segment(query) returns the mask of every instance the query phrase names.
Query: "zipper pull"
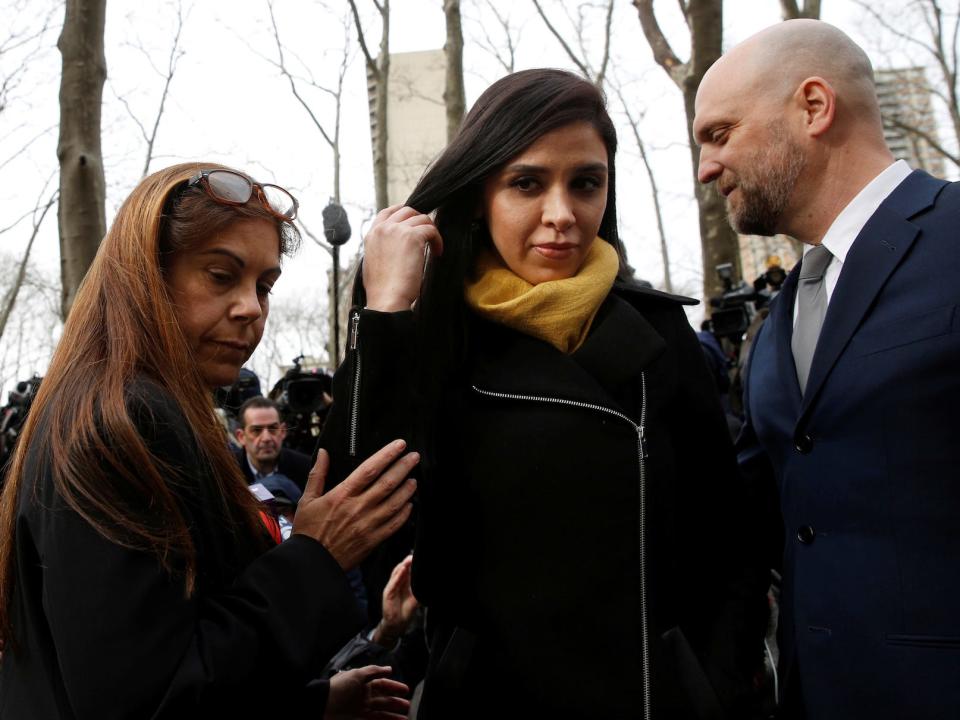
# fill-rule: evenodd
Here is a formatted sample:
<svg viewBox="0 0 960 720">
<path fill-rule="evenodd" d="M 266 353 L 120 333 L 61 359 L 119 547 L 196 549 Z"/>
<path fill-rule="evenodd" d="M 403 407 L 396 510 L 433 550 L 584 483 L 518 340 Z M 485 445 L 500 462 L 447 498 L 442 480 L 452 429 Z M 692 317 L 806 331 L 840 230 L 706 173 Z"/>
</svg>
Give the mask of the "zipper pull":
<svg viewBox="0 0 960 720">
<path fill-rule="evenodd" d="M 359 331 L 359 312 L 356 312 L 351 315 L 351 325 L 349 341 L 349 349 L 354 350 L 357 348 Z"/>
<path fill-rule="evenodd" d="M 649 457 L 646 447 L 645 436 L 645 427 L 641 425 L 637 427 L 639 451 L 641 458 L 645 459 Z"/>
</svg>

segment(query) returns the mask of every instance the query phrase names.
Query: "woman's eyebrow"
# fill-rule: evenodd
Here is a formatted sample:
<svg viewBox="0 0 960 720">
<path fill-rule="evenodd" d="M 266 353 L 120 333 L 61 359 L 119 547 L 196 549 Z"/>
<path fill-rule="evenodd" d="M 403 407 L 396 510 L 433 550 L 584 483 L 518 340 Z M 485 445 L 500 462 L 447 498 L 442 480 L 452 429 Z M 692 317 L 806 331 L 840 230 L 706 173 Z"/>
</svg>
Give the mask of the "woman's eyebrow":
<svg viewBox="0 0 960 720">
<path fill-rule="evenodd" d="M 504 168 L 504 172 L 531 173 L 543 172 L 547 169 L 541 166 L 530 164 L 514 164 Z"/>
<path fill-rule="evenodd" d="M 223 248 L 211 248 L 201 252 L 200 255 L 217 255 L 226 257 L 232 260 L 242 269 L 246 267 L 246 262 L 238 255 L 229 249 Z M 281 266 L 274 266 L 266 270 L 261 274 L 275 273 L 278 278 L 282 271 Z"/>
<path fill-rule="evenodd" d="M 522 164 L 518 163 L 505 167 L 503 172 L 510 173 L 529 173 L 533 174 L 547 172 L 547 167 L 530 164 Z M 575 172 L 608 172 L 607 164 L 600 162 L 588 163 L 575 167 Z"/>
<path fill-rule="evenodd" d="M 202 251 L 200 255 L 221 255 L 229 258 L 239 265 L 240 268 L 244 268 L 246 264 L 244 260 L 237 254 L 225 248 L 211 248 Z"/>
</svg>

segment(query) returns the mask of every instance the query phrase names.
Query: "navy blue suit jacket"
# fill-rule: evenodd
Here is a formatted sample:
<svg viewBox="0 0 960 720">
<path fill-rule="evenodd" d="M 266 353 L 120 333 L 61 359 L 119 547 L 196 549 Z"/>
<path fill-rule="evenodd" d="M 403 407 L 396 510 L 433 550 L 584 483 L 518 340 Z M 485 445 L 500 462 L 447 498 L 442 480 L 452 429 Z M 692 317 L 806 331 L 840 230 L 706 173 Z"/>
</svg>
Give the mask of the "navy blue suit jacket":
<svg viewBox="0 0 960 720">
<path fill-rule="evenodd" d="M 801 397 L 790 347 L 798 267 L 790 275 L 754 345 L 744 394 L 748 419 L 739 443 L 741 463 L 748 469 L 770 462 L 777 484 L 784 531 L 781 631 L 782 683 L 797 683 L 809 719 L 960 718 L 960 331 L 960 183 L 947 183 L 915 170 L 877 209 L 851 247 L 834 290 L 814 356 L 806 393 Z"/>
</svg>

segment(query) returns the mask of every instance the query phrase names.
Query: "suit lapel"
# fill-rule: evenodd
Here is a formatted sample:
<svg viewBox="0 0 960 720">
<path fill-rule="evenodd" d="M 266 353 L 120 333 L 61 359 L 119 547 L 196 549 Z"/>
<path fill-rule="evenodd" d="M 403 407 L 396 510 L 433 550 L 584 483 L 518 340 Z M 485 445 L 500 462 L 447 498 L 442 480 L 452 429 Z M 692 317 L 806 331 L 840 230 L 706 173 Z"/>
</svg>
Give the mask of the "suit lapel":
<svg viewBox="0 0 960 720">
<path fill-rule="evenodd" d="M 932 204 L 945 183 L 917 170 L 902 182 L 870 218 L 857 237 L 848 254 L 830 302 L 812 362 L 806 390 L 802 400 L 800 421 L 806 416 L 830 373 L 891 274 L 907 254 L 920 231 L 909 219 Z M 786 343 L 786 352 L 791 353 L 789 336 Z"/>
<path fill-rule="evenodd" d="M 791 344 L 793 328 L 793 317 L 798 278 L 802 263 L 798 262 L 788 275 L 778 296 L 777 307 L 773 308 L 770 319 L 774 319 L 774 342 L 776 350 L 777 373 L 784 386 L 785 396 L 791 400 L 791 408 L 794 412 L 800 406 L 801 396 Z"/>
</svg>

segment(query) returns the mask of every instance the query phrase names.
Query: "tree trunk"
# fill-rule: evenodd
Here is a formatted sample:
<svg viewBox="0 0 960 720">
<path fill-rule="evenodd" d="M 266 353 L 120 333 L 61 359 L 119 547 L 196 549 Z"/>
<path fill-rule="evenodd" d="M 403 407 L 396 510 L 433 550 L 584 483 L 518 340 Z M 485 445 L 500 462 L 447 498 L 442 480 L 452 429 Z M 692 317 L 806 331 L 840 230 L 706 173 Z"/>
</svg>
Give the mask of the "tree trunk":
<svg viewBox="0 0 960 720">
<path fill-rule="evenodd" d="M 378 212 L 389 205 L 388 192 L 388 138 L 387 115 L 388 92 L 389 54 L 382 54 L 379 59 L 376 83 L 376 93 L 374 105 L 375 121 L 377 131 L 374 151 L 374 167 L 375 199 Z"/>
<path fill-rule="evenodd" d="M 381 19 L 381 34 L 378 57 L 374 58 L 368 46 L 355 0 L 348 0 L 356 28 L 358 40 L 367 65 L 368 92 L 373 89 L 373 96 L 371 100 L 372 130 L 375 130 L 375 140 L 372 150 L 376 204 L 378 211 L 388 206 L 389 201 L 388 188 L 388 129 L 387 124 L 388 112 L 389 71 L 390 67 L 389 44 L 390 0 L 381 0 L 375 3 Z"/>
<path fill-rule="evenodd" d="M 383 0 L 381 14 L 382 32 L 378 61 L 376 107 L 377 140 L 374 155 L 375 192 L 378 211 L 389 205 L 388 182 L 389 165 L 388 160 L 388 107 L 390 60 L 389 49 L 389 23 L 390 17 L 389 0 Z"/>
<path fill-rule="evenodd" d="M 703 293 L 706 298 L 720 294 L 724 287 L 714 271 L 717 264 L 730 263 L 734 269 L 734 280 L 738 281 L 742 275 L 738 237 L 727 220 L 725 203 L 713 185 L 702 185 L 697 180 L 700 151 L 693 137 L 693 122 L 695 114 L 695 98 L 700 83 L 706 71 L 722 55 L 722 0 L 690 0 L 684 6 L 686 23 L 690 29 L 691 56 L 687 62 L 681 62 L 673 51 L 658 25 L 653 9 L 653 0 L 633 0 L 645 36 L 657 62 L 680 89 L 683 96 L 700 230 L 703 267 Z"/>
<path fill-rule="evenodd" d="M 447 123 L 447 141 L 451 141 L 456 134 L 465 114 L 465 99 L 463 69 L 463 41 L 461 17 L 459 0 L 444 0 L 443 6 L 446 19 L 446 41 L 444 48 L 446 59 L 446 85 L 443 97 L 446 109 Z"/>
<path fill-rule="evenodd" d="M 782 18 L 786 20 L 805 18 L 814 19 L 819 19 L 821 6 L 821 0 L 804 0 L 801 7 L 796 0 L 781 0 Z"/>
<path fill-rule="evenodd" d="M 60 92 L 60 131 L 57 151 L 60 169 L 58 218 L 60 242 L 62 291 L 61 300 L 61 314 L 65 320 L 80 284 L 95 256 L 106 229 L 105 210 L 105 181 L 101 150 L 101 102 L 106 73 L 106 64 L 104 50 L 105 0 L 66 0 L 65 20 L 58 44 L 62 57 L 62 72 Z"/>
</svg>

